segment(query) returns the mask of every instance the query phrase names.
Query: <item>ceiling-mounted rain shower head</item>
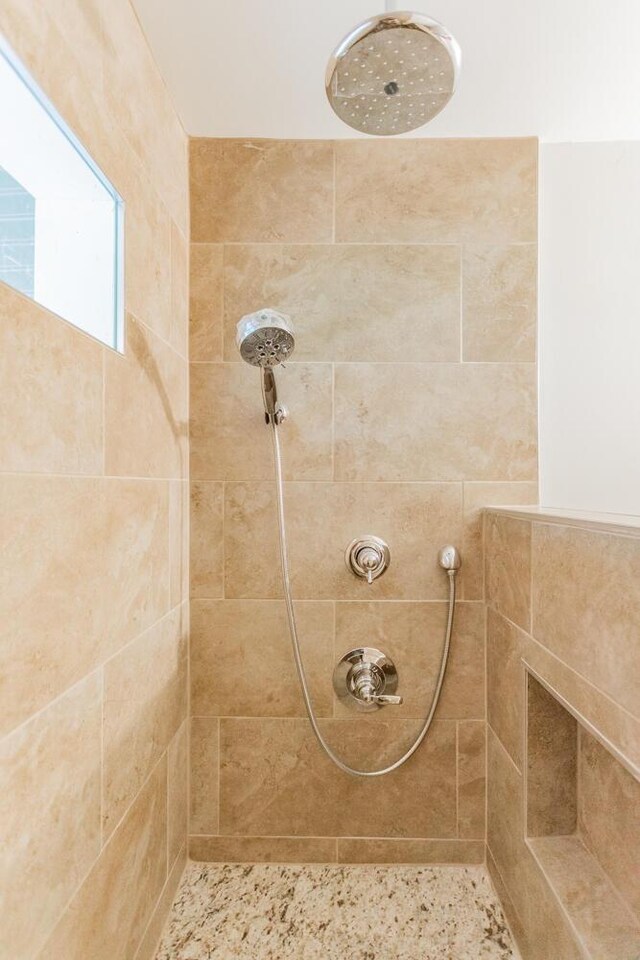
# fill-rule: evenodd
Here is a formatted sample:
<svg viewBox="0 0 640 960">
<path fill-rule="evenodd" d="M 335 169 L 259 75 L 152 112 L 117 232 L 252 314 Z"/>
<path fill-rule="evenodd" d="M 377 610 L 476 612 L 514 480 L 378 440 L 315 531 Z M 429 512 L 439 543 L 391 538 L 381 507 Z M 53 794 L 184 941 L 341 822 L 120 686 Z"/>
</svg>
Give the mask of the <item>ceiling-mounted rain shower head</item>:
<svg viewBox="0 0 640 960">
<path fill-rule="evenodd" d="M 293 352 L 295 343 L 293 327 L 287 316 L 269 308 L 265 308 L 254 313 L 245 316 L 237 323 L 236 343 L 243 359 L 251 365 L 262 367 L 273 367 L 289 359 Z"/>
<path fill-rule="evenodd" d="M 326 76 L 326 93 L 332 107 L 340 119 L 356 130 L 373 135 L 391 136 L 416 129 L 433 119 L 448 103 L 455 90 L 461 60 L 460 47 L 443 25 L 419 13 L 395 11 L 375 16 L 355 27 L 335 50 L 328 64 Z"/>
</svg>

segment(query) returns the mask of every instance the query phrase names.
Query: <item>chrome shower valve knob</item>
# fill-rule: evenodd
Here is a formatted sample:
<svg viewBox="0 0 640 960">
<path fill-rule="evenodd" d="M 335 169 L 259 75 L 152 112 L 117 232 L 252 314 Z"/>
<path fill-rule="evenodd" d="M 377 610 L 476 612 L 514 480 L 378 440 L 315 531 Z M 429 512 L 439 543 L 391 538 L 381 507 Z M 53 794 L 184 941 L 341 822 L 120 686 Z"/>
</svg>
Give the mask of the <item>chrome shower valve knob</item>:
<svg viewBox="0 0 640 960">
<path fill-rule="evenodd" d="M 345 553 L 345 561 L 348 569 L 358 577 L 366 580 L 370 584 L 385 572 L 390 563 L 390 553 L 389 548 L 385 541 L 373 535 L 367 535 L 354 539 L 349 545 Z"/>
<path fill-rule="evenodd" d="M 397 671 L 392 660 L 376 648 L 364 647 L 349 651 L 339 662 L 334 670 L 333 683 L 335 692 L 342 701 L 361 710 L 370 711 L 385 705 L 401 705 L 404 699 L 395 693 L 398 681 Z"/>
</svg>

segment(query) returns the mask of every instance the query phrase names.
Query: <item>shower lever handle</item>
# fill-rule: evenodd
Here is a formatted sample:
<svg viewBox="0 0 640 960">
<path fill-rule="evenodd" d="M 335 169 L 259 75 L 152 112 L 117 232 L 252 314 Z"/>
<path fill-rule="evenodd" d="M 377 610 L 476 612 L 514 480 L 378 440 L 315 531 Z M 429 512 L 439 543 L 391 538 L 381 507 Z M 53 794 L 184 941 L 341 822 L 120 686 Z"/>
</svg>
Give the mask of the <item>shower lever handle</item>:
<svg viewBox="0 0 640 960">
<path fill-rule="evenodd" d="M 368 702 L 369 702 L 381 705 L 399 705 L 403 704 L 403 697 L 396 695 L 389 695 L 382 694 L 378 695 L 373 695 Z"/>
</svg>

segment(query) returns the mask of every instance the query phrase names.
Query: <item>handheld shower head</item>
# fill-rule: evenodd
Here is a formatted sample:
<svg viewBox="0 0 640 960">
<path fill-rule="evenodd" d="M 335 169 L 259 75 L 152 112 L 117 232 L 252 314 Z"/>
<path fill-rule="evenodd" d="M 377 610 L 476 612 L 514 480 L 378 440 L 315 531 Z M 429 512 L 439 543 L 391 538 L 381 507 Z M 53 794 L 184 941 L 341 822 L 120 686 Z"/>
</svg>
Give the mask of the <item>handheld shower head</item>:
<svg viewBox="0 0 640 960">
<path fill-rule="evenodd" d="M 286 411 L 278 402 L 275 375 L 272 368 L 288 359 L 293 352 L 295 343 L 293 329 L 288 317 L 268 307 L 255 313 L 244 316 L 237 324 L 236 343 L 242 358 L 251 365 L 261 368 L 262 374 L 262 389 L 266 422 L 278 424 L 286 417 Z"/>
<path fill-rule="evenodd" d="M 290 358 L 295 344 L 293 327 L 287 316 L 268 307 L 245 316 L 237 323 L 236 342 L 242 358 L 251 365 L 262 367 L 273 367 Z"/>
</svg>

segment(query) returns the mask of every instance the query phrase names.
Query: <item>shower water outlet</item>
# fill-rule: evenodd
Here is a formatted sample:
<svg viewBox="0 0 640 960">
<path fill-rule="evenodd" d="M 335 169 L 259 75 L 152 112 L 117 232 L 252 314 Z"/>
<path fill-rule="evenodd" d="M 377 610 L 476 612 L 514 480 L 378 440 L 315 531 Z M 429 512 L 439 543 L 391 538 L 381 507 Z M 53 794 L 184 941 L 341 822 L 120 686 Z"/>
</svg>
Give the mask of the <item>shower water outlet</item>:
<svg viewBox="0 0 640 960">
<path fill-rule="evenodd" d="M 393 661 L 376 648 L 365 647 L 354 649 L 345 654 L 336 666 L 333 676 L 333 686 L 338 697 L 346 704 L 364 711 L 371 711 L 388 704 L 399 705 L 403 703 L 403 697 L 394 695 L 398 681 L 398 675 Z"/>
</svg>

